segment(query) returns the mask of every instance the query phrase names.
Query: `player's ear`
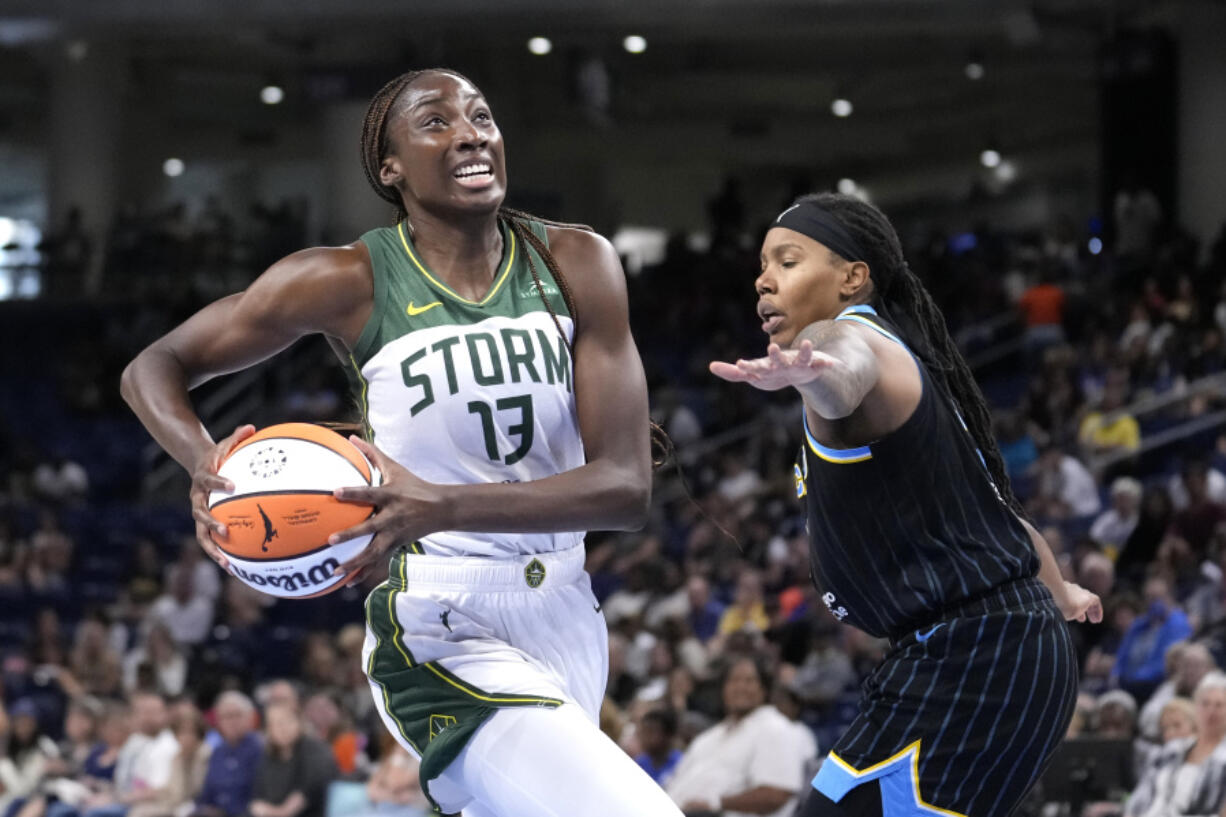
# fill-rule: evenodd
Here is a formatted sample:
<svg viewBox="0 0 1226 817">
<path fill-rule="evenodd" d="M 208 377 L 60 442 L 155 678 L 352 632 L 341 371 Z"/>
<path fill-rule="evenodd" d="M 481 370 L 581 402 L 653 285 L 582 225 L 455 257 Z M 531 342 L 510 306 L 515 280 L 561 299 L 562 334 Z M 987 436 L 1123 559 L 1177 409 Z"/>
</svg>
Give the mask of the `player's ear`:
<svg viewBox="0 0 1226 817">
<path fill-rule="evenodd" d="M 868 265 L 862 261 L 848 262 L 841 271 L 842 279 L 840 283 L 840 294 L 847 298 L 859 292 L 867 283 L 870 277 L 870 271 Z"/>
<path fill-rule="evenodd" d="M 399 159 L 393 155 L 389 155 L 382 160 L 379 170 L 379 178 L 382 185 L 387 186 L 396 187 L 403 178 Z"/>
</svg>

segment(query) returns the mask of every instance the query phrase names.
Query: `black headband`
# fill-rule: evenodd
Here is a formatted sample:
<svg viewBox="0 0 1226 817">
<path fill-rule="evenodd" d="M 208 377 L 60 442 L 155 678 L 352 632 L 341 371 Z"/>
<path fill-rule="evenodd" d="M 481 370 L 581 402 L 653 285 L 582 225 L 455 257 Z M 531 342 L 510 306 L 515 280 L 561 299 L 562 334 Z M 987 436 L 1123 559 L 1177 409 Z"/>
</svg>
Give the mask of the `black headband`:
<svg viewBox="0 0 1226 817">
<path fill-rule="evenodd" d="M 772 227 L 783 227 L 803 234 L 824 245 L 847 261 L 855 261 L 864 260 L 866 254 L 842 224 L 831 214 L 813 202 L 807 201 L 800 201 L 782 212 L 772 223 Z"/>
</svg>

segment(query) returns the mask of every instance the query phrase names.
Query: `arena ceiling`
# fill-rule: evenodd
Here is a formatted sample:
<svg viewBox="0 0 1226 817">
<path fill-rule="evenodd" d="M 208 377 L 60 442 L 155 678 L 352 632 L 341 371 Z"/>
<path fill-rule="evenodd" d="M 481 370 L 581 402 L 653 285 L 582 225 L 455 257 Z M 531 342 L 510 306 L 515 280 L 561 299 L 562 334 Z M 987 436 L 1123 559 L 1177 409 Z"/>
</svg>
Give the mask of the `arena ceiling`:
<svg viewBox="0 0 1226 817">
<path fill-rule="evenodd" d="M 607 73 L 610 95 L 606 124 L 631 130 L 646 147 L 712 139 L 747 165 L 780 163 L 788 151 L 821 146 L 791 161 L 826 164 L 833 173 L 902 173 L 912 168 L 972 165 L 986 146 L 1029 159 L 1028 166 L 1038 176 L 1082 172 L 1095 147 L 1100 48 L 1119 29 L 1161 16 L 1165 3 L 1134 0 L 510 0 L 0 0 L 0 78 L 0 126 L 36 113 L 50 60 L 60 59 L 65 48 L 123 46 L 139 95 L 185 124 L 249 120 L 271 126 L 304 120 L 321 101 L 338 96 L 366 97 L 379 81 L 410 65 L 456 65 L 516 107 L 579 119 L 574 102 L 584 93 L 576 75 L 586 59 L 596 58 Z M 286 88 L 286 104 L 250 115 L 253 90 L 270 82 Z M 543 57 L 530 54 L 525 42 L 536 34 L 551 38 L 554 52 Z M 852 100 L 855 112 L 844 120 L 832 115 L 830 105 L 838 95 Z M 626 54 L 621 39 L 631 33 L 647 38 L 643 54 Z M 969 60 L 983 64 L 983 78 L 970 80 L 964 71 Z"/>
</svg>

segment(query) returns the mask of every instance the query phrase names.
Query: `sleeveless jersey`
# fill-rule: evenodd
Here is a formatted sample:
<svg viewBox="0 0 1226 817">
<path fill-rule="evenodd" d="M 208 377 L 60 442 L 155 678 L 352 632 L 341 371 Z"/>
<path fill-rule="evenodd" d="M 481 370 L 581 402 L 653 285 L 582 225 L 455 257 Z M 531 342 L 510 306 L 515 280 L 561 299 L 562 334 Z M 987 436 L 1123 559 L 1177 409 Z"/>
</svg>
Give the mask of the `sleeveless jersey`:
<svg viewBox="0 0 1226 817">
<path fill-rule="evenodd" d="M 816 441 L 805 420 L 805 444 L 796 467 L 797 492 L 806 502 L 814 582 L 835 617 L 878 637 L 893 637 L 935 619 L 944 610 L 990 593 L 995 587 L 1038 574 L 1039 559 L 1025 529 L 999 495 L 975 443 L 952 402 L 921 360 L 915 358 L 922 380 L 922 396 L 912 415 L 896 430 L 868 445 L 853 449 L 832 449 Z M 847 308 L 835 320 L 860 322 L 905 347 L 894 329 L 865 304 Z"/>
<path fill-rule="evenodd" d="M 370 251 L 374 280 L 374 309 L 351 355 L 349 371 L 351 384 L 373 442 L 391 458 L 425 481 L 447 485 L 538 480 L 578 467 L 586 462 L 577 420 L 571 356 L 557 325 L 573 340 L 574 324 L 559 290 L 543 260 L 520 242 L 507 224 L 499 220 L 505 249 L 489 290 L 479 302 L 461 298 L 428 269 L 403 225 L 372 230 L 360 238 Z M 420 540 L 421 549 L 430 554 L 502 557 L 567 549 L 582 542 L 583 532 L 539 533 L 434 532 Z M 553 320 L 532 277 L 526 257 L 530 253 L 559 323 Z M 528 227 L 543 240 L 547 238 L 543 224 L 531 222 Z"/>
</svg>

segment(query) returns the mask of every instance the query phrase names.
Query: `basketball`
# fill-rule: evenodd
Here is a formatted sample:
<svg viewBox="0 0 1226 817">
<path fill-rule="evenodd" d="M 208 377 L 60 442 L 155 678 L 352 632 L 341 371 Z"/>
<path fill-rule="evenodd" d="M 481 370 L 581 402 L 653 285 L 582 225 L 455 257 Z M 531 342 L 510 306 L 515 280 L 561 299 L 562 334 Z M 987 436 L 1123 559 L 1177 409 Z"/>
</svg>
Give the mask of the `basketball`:
<svg viewBox="0 0 1226 817">
<path fill-rule="evenodd" d="M 338 501 L 332 494 L 336 488 L 379 484 L 380 475 L 355 446 L 337 432 L 307 423 L 286 423 L 264 428 L 237 446 L 222 463 L 218 473 L 233 482 L 234 492 L 211 492 L 208 506 L 215 517 L 226 526 L 227 536 L 214 538 L 240 580 L 262 592 L 282 598 L 306 598 L 325 594 L 342 586 L 346 577 L 332 575 L 334 569 L 360 552 L 372 538 L 367 535 L 329 546 L 328 536 L 364 521 L 375 511 L 372 507 Z"/>
</svg>

